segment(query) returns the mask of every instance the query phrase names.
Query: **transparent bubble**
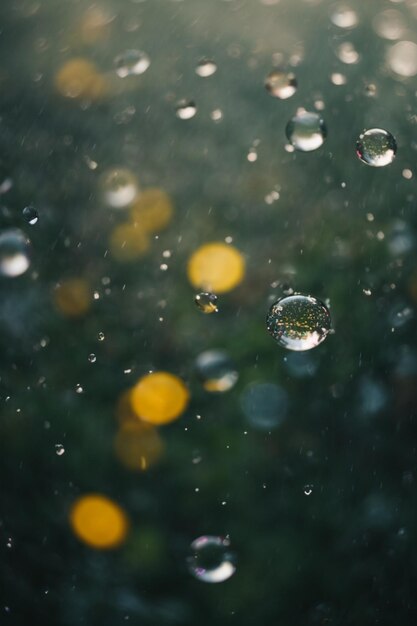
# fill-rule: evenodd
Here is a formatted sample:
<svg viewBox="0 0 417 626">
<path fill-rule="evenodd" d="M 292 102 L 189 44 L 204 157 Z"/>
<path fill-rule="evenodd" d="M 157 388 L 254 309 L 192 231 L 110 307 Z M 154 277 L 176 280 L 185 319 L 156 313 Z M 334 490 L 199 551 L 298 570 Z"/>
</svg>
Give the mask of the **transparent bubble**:
<svg viewBox="0 0 417 626">
<path fill-rule="evenodd" d="M 218 312 L 217 302 L 218 298 L 215 294 L 207 292 L 201 292 L 195 296 L 195 302 L 199 310 L 206 314 L 210 314 L 213 313 Z"/>
<path fill-rule="evenodd" d="M 65 449 L 63 445 L 61 444 L 55 444 L 55 451 L 56 455 L 61 456 L 65 453 Z"/>
<path fill-rule="evenodd" d="M 224 392 L 229 390 L 234 386 L 238 379 L 238 373 L 233 362 L 227 353 L 221 350 L 210 350 L 202 353 L 196 358 L 196 368 L 205 389 L 211 392 Z"/>
<path fill-rule="evenodd" d="M 394 45 L 388 50 L 386 59 L 389 67 L 394 73 L 402 77 L 411 77 L 417 75 L 417 44 L 409 41 L 401 41 Z"/>
<path fill-rule="evenodd" d="M 305 495 L 307 496 L 311 495 L 313 491 L 313 487 L 315 487 L 311 484 L 306 484 L 303 490 Z"/>
<path fill-rule="evenodd" d="M 123 52 L 115 58 L 114 63 L 117 75 L 122 78 L 129 76 L 142 74 L 150 67 L 150 58 L 145 52 L 138 50 L 131 49 Z"/>
<path fill-rule="evenodd" d="M 322 343 L 327 336 L 331 328 L 331 320 L 329 311 L 323 303 L 314 297 L 297 294 L 282 298 L 271 305 L 266 321 L 268 331 L 280 345 L 290 350 L 301 351 L 312 349 Z"/>
<path fill-rule="evenodd" d="M 273 96 L 280 99 L 286 99 L 294 95 L 297 89 L 297 80 L 294 74 L 290 72 L 286 72 L 278 70 L 273 70 L 268 75 L 265 81 L 265 89 Z"/>
<path fill-rule="evenodd" d="M 358 24 L 358 17 L 356 12 L 350 7 L 346 5 L 338 5 L 333 8 L 330 18 L 333 24 L 339 27 L 344 29 L 353 28 Z"/>
<path fill-rule="evenodd" d="M 220 583 L 230 578 L 236 570 L 236 558 L 234 553 L 230 551 L 230 542 L 227 538 L 223 538 L 218 536 L 202 536 L 191 542 L 191 554 L 187 559 L 187 566 L 190 573 L 196 578 L 201 581 L 209 583 Z"/>
<path fill-rule="evenodd" d="M 19 229 L 10 228 L 0 233 L 0 275 L 6 277 L 16 277 L 21 275 L 27 271 L 30 265 L 30 241 L 23 231 Z"/>
<path fill-rule="evenodd" d="M 285 419 L 287 415 L 289 401 L 287 392 L 282 388 L 275 384 L 271 383 L 254 383 L 247 387 L 241 396 L 241 407 L 249 423 L 253 426 L 261 430 L 270 430 L 278 427 Z"/>
<path fill-rule="evenodd" d="M 95 363 L 97 359 L 96 355 L 93 353 L 91 353 L 88 358 L 88 361 L 91 363 Z"/>
<path fill-rule="evenodd" d="M 35 225 L 38 221 L 39 218 L 37 210 L 32 206 L 28 206 L 23 209 L 22 214 L 26 222 L 30 225 Z"/>
<path fill-rule="evenodd" d="M 212 76 L 217 70 L 217 66 L 215 62 L 211 60 L 205 59 L 201 59 L 197 65 L 195 71 L 197 75 L 204 78 Z"/>
<path fill-rule="evenodd" d="M 128 168 L 114 168 L 105 172 L 101 178 L 101 186 L 103 198 L 106 205 L 112 208 L 121 209 L 130 205 L 136 197 L 139 191 L 136 177 Z"/>
<path fill-rule="evenodd" d="M 308 112 L 303 109 L 299 109 L 294 117 L 287 123 L 286 130 L 286 135 L 292 146 L 297 150 L 306 152 L 318 149 L 323 143 L 327 135 L 327 130 L 324 122 L 320 115 L 314 112 Z"/>
<path fill-rule="evenodd" d="M 396 40 L 402 37 L 405 31 L 406 27 L 405 21 L 403 16 L 398 10 L 388 9 L 376 15 L 373 20 L 373 27 L 376 33 L 382 38 L 390 40 Z"/>
<path fill-rule="evenodd" d="M 197 108 L 194 102 L 195 101 L 183 99 L 177 103 L 176 108 L 176 115 L 179 119 L 186 120 L 193 118 L 196 114 Z"/>
<path fill-rule="evenodd" d="M 360 136 L 356 144 L 356 153 L 359 159 L 364 163 L 373 167 L 382 167 L 391 164 L 395 157 L 397 149 L 396 141 L 392 134 L 387 131 L 382 129 L 375 128 L 364 131 Z"/>
</svg>

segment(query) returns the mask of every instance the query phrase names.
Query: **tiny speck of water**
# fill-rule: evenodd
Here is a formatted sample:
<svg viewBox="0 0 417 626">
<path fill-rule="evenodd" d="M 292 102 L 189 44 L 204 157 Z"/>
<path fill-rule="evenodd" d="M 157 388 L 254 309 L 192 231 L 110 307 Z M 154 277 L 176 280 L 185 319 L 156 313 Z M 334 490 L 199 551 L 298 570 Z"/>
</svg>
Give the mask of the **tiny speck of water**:
<svg viewBox="0 0 417 626">
<path fill-rule="evenodd" d="M 182 99 L 177 103 L 176 108 L 176 115 L 179 119 L 184 120 L 188 120 L 194 117 L 197 112 L 197 108 L 195 103 L 191 100 Z"/>
<path fill-rule="evenodd" d="M 117 75 L 122 78 L 129 76 L 142 74 L 150 67 L 150 58 L 145 52 L 138 50 L 130 49 L 132 50 L 128 50 L 115 57 L 114 63 Z"/>
<path fill-rule="evenodd" d="M 313 490 L 313 485 L 311 484 L 306 484 L 304 487 L 303 491 L 306 496 L 310 496 L 312 494 Z"/>
<path fill-rule="evenodd" d="M 195 296 L 194 300 L 197 307 L 200 311 L 206 314 L 210 314 L 213 313 L 218 312 L 217 302 L 218 298 L 215 294 L 207 292 L 201 292 Z"/>
<path fill-rule="evenodd" d="M 296 77 L 293 73 L 277 70 L 273 70 L 267 75 L 265 82 L 265 89 L 273 96 L 280 99 L 287 99 L 294 95 L 297 89 L 297 81 Z"/>
<path fill-rule="evenodd" d="M 286 135 L 292 146 L 297 150 L 307 152 L 318 149 L 323 143 L 327 135 L 327 129 L 323 120 L 319 114 L 314 112 L 309 112 L 303 109 L 299 109 L 294 117 L 287 123 L 286 130 Z"/>
<path fill-rule="evenodd" d="M 197 579 L 203 582 L 210 583 L 219 583 L 224 581 L 231 577 L 236 571 L 236 556 L 230 549 L 230 543 L 229 539 L 218 536 L 211 536 L 207 535 L 195 539 L 191 544 L 191 553 L 186 562 L 189 572 Z"/>
<path fill-rule="evenodd" d="M 77 394 L 82 394 L 84 390 L 82 386 L 79 384 L 77 384 L 75 389 Z"/>
<path fill-rule="evenodd" d="M 217 70 L 217 66 L 215 62 L 211 60 L 207 59 L 203 59 L 196 65 L 195 71 L 197 75 L 204 78 L 212 76 Z"/>
<path fill-rule="evenodd" d="M 364 131 L 359 137 L 356 144 L 356 153 L 359 159 L 364 163 L 373 167 L 382 167 L 391 164 L 396 156 L 397 148 L 396 140 L 392 134 L 385 130 L 376 128 Z"/>
<path fill-rule="evenodd" d="M 96 355 L 93 353 L 91 353 L 88 358 L 88 361 L 91 363 L 95 363 L 97 359 Z"/>
<path fill-rule="evenodd" d="M 103 332 L 99 332 L 98 335 L 98 340 L 100 341 L 104 341 L 105 337 L 104 333 Z"/>
<path fill-rule="evenodd" d="M 267 329 L 278 344 L 290 350 L 299 351 L 309 350 L 316 347 L 325 340 L 331 329 L 331 323 L 330 312 L 323 302 L 313 297 L 299 294 L 294 294 L 280 299 L 273 303 L 269 310 L 266 321 Z"/>
<path fill-rule="evenodd" d="M 65 449 L 63 445 L 61 444 L 55 444 L 55 452 L 57 456 L 61 456 L 65 453 Z"/>
<path fill-rule="evenodd" d="M 34 207 L 29 205 L 23 209 L 22 213 L 25 220 L 29 225 L 35 225 L 38 221 L 39 218 L 37 210 Z"/>
</svg>

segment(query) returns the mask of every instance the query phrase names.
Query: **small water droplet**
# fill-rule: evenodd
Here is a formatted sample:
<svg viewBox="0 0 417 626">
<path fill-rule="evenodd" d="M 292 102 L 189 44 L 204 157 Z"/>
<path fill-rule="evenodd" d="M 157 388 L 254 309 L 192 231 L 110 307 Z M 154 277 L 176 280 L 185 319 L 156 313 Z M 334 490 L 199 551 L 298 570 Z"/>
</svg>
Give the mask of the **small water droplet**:
<svg viewBox="0 0 417 626">
<path fill-rule="evenodd" d="M 202 59 L 196 67 L 195 71 L 197 75 L 204 78 L 212 76 L 217 70 L 217 66 L 215 62 L 211 60 L 207 59 Z"/>
<path fill-rule="evenodd" d="M 91 353 L 88 358 L 88 361 L 91 363 L 95 363 L 97 358 L 95 354 L 93 353 Z"/>
<path fill-rule="evenodd" d="M 364 131 L 359 137 L 356 144 L 356 152 L 359 159 L 366 164 L 375 167 L 382 167 L 392 163 L 396 155 L 397 147 L 396 140 L 392 134 L 385 130 L 376 128 Z"/>
<path fill-rule="evenodd" d="M 221 350 L 209 350 L 199 354 L 196 360 L 196 369 L 205 390 L 211 392 L 225 392 L 231 389 L 236 383 L 238 379 L 238 373 L 233 362 L 227 353 Z"/>
<path fill-rule="evenodd" d="M 331 15 L 331 19 L 332 23 L 340 28 L 346 29 L 349 28 L 354 28 L 358 23 L 358 17 L 356 12 L 350 7 L 346 5 L 337 5 L 334 9 Z"/>
<path fill-rule="evenodd" d="M 11 537 L 10 536 L 7 540 L 6 545 L 7 548 L 11 549 L 13 545 L 13 542 Z"/>
<path fill-rule="evenodd" d="M 309 350 L 317 346 L 324 341 L 331 329 L 331 322 L 330 313 L 324 303 L 314 297 L 296 294 L 279 299 L 273 303 L 269 310 L 266 321 L 267 330 L 280 345 L 290 350 L 299 351 Z"/>
<path fill-rule="evenodd" d="M 55 444 L 55 451 L 56 455 L 61 456 L 65 453 L 65 449 L 63 445 L 61 444 Z"/>
<path fill-rule="evenodd" d="M 34 207 L 29 205 L 23 209 L 22 213 L 25 220 L 29 225 L 35 225 L 38 221 L 39 218 L 37 210 Z"/>
<path fill-rule="evenodd" d="M 82 394 L 84 390 L 82 386 L 79 384 L 77 384 L 75 389 L 77 394 Z"/>
<path fill-rule="evenodd" d="M 27 271 L 30 265 L 30 241 L 21 229 L 10 228 L 0 233 L 0 275 L 6 277 L 16 277 L 21 275 Z"/>
<path fill-rule="evenodd" d="M 122 78 L 130 76 L 143 74 L 150 66 L 150 58 L 145 52 L 138 50 L 131 49 L 123 52 L 115 58 L 114 63 L 117 75 Z"/>
<path fill-rule="evenodd" d="M 98 335 L 98 340 L 100 341 L 104 341 L 105 337 L 104 333 L 103 332 L 99 332 Z"/>
<path fill-rule="evenodd" d="M 204 313 L 207 314 L 218 312 L 217 302 L 218 298 L 215 294 L 207 292 L 201 292 L 195 296 L 194 300 L 199 310 Z"/>
<path fill-rule="evenodd" d="M 303 109 L 299 109 L 294 117 L 287 123 L 286 130 L 286 135 L 292 146 L 297 150 L 306 152 L 318 149 L 323 143 L 327 135 L 327 129 L 323 120 L 320 115 L 314 112 L 309 112 Z"/>
<path fill-rule="evenodd" d="M 101 178 L 101 191 L 103 199 L 106 205 L 112 208 L 121 209 L 128 207 L 133 202 L 139 191 L 136 177 L 128 168 L 113 168 L 106 171 Z"/>
<path fill-rule="evenodd" d="M 303 489 L 304 493 L 306 496 L 310 496 L 311 495 L 313 491 L 313 487 L 315 487 L 311 484 L 306 484 Z"/>
<path fill-rule="evenodd" d="M 192 118 L 196 115 L 197 109 L 196 104 L 191 100 L 182 99 L 177 103 L 176 108 L 176 115 L 179 119 L 184 120 L 188 120 Z"/>
<path fill-rule="evenodd" d="M 286 99 L 291 97 L 297 91 L 297 81 L 296 77 L 292 72 L 288 72 L 277 70 L 273 70 L 268 75 L 265 81 L 265 89 L 273 96 L 280 99 Z"/>
<path fill-rule="evenodd" d="M 191 554 L 187 559 L 187 563 L 188 569 L 193 576 L 202 582 L 213 583 L 219 583 L 224 581 L 231 577 L 236 571 L 236 558 L 234 553 L 230 551 L 230 543 L 229 539 L 218 536 L 202 536 L 191 542 Z"/>
</svg>

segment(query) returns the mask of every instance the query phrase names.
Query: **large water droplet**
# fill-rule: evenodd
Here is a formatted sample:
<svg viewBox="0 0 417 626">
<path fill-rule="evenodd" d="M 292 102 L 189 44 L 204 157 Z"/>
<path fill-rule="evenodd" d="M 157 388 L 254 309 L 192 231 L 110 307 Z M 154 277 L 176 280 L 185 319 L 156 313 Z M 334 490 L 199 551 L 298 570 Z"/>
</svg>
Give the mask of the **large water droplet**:
<svg viewBox="0 0 417 626">
<path fill-rule="evenodd" d="M 34 207 L 29 205 L 23 209 L 22 213 L 25 220 L 29 225 L 35 225 L 38 221 L 39 218 L 37 210 Z"/>
<path fill-rule="evenodd" d="M 0 275 L 7 277 L 16 277 L 21 275 L 26 272 L 30 265 L 30 241 L 23 231 L 19 229 L 10 228 L 0 233 Z"/>
<path fill-rule="evenodd" d="M 215 294 L 207 292 L 201 292 L 195 296 L 195 302 L 199 310 L 206 314 L 210 314 L 218 311 L 217 302 L 218 298 Z"/>
<path fill-rule="evenodd" d="M 385 130 L 377 128 L 364 131 L 359 137 L 356 144 L 356 152 L 359 159 L 366 164 L 375 167 L 382 167 L 390 164 L 394 160 L 397 149 L 396 141 L 392 134 Z"/>
<path fill-rule="evenodd" d="M 176 108 L 176 116 L 180 119 L 184 120 L 188 120 L 194 117 L 197 111 L 197 108 L 194 102 L 191 100 L 182 99 L 177 103 Z"/>
<path fill-rule="evenodd" d="M 286 136 L 295 149 L 306 152 L 318 149 L 323 143 L 327 135 L 327 130 L 324 122 L 320 115 L 314 112 L 308 112 L 303 109 L 299 109 L 294 117 L 288 123 L 286 127 Z"/>
<path fill-rule="evenodd" d="M 138 192 L 138 187 L 136 178 L 130 170 L 125 168 L 116 168 L 108 170 L 104 173 L 101 179 L 101 186 L 103 198 L 107 206 L 119 209 L 129 206 L 135 198 Z"/>
<path fill-rule="evenodd" d="M 117 75 L 122 78 L 129 76 L 142 74 L 150 67 L 150 58 L 145 52 L 138 50 L 131 49 L 123 52 L 115 58 L 114 63 Z"/>
<path fill-rule="evenodd" d="M 201 536 L 193 541 L 191 545 L 191 554 L 187 559 L 187 565 L 190 572 L 194 577 L 201 581 L 209 583 L 219 583 L 225 581 L 233 575 L 236 569 L 236 557 L 230 550 L 230 542 L 227 538 L 223 538 L 218 536 Z"/>
<path fill-rule="evenodd" d="M 323 303 L 314 297 L 297 294 L 282 298 L 271 305 L 266 321 L 268 331 L 280 345 L 290 350 L 301 351 L 312 349 L 322 343 L 327 336 L 331 328 L 331 320 L 329 311 Z"/>
<path fill-rule="evenodd" d="M 290 72 L 286 72 L 278 70 L 273 70 L 268 75 L 265 81 L 265 87 L 270 94 L 275 97 L 281 99 L 286 99 L 292 96 L 297 91 L 297 80 L 294 74 Z"/>
<path fill-rule="evenodd" d="M 234 386 L 238 379 L 238 373 L 233 362 L 227 353 L 221 350 L 210 350 L 201 353 L 196 360 L 196 368 L 206 390 L 212 392 L 224 392 L 229 390 Z"/>
<path fill-rule="evenodd" d="M 213 75 L 217 70 L 217 66 L 215 62 L 211 60 L 206 59 L 202 59 L 196 67 L 195 71 L 198 76 L 203 77 L 208 77 Z"/>
</svg>

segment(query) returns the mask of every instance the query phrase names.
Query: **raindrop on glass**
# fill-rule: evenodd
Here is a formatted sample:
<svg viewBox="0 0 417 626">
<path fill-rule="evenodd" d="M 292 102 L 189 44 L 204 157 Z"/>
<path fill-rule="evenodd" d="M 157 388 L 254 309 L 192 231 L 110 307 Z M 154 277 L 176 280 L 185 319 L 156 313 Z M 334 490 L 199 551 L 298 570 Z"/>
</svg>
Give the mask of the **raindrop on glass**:
<svg viewBox="0 0 417 626">
<path fill-rule="evenodd" d="M 230 578 L 236 570 L 236 558 L 234 554 L 230 549 L 230 542 L 227 538 L 223 538 L 218 536 L 202 536 L 191 542 L 191 553 L 187 560 L 188 571 L 196 578 L 201 581 L 209 583 L 220 583 Z"/>
<path fill-rule="evenodd" d="M 116 72 L 119 77 L 124 78 L 128 76 L 143 74 L 150 66 L 150 58 L 145 52 L 138 50 L 130 49 L 117 56 L 114 61 Z"/>
<path fill-rule="evenodd" d="M 88 358 L 88 361 L 91 363 L 95 363 L 96 361 L 96 355 L 93 353 L 91 353 Z"/>
<path fill-rule="evenodd" d="M 107 206 L 118 209 L 124 208 L 130 205 L 133 201 L 138 193 L 138 187 L 136 178 L 130 170 L 125 168 L 114 168 L 105 172 L 101 179 L 101 188 L 104 201 Z"/>
<path fill-rule="evenodd" d="M 217 66 L 215 62 L 211 60 L 206 59 L 202 59 L 196 67 L 195 71 L 198 76 L 205 78 L 213 75 L 217 70 Z"/>
<path fill-rule="evenodd" d="M 271 306 L 266 319 L 267 330 L 280 345 L 290 350 L 299 351 L 309 350 L 317 346 L 324 341 L 331 329 L 331 323 L 330 312 L 322 302 L 314 297 L 297 294 L 279 299 Z"/>
<path fill-rule="evenodd" d="M 324 122 L 320 115 L 314 112 L 308 112 L 303 109 L 299 109 L 294 117 L 287 123 L 286 130 L 286 135 L 292 146 L 297 150 L 306 152 L 318 149 L 323 143 L 327 135 L 327 130 Z"/>
<path fill-rule="evenodd" d="M 313 490 L 313 485 L 311 484 L 306 484 L 303 490 L 305 495 L 308 496 L 312 494 Z"/>
<path fill-rule="evenodd" d="M 359 137 L 356 144 L 356 153 L 359 159 L 364 163 L 373 167 L 382 167 L 391 164 L 395 157 L 397 149 L 396 141 L 393 135 L 387 131 L 382 129 L 375 128 L 364 131 Z"/>
<path fill-rule="evenodd" d="M 350 7 L 346 5 L 337 5 L 333 10 L 330 18 L 333 24 L 339 27 L 344 29 L 353 28 L 358 24 L 358 17 L 356 12 Z"/>
<path fill-rule="evenodd" d="M 196 360 L 196 368 L 199 376 L 206 391 L 213 392 L 225 392 L 229 390 L 234 386 L 238 379 L 238 373 L 233 362 L 227 353 L 221 350 L 211 350 L 200 353 Z"/>
<path fill-rule="evenodd" d="M 195 303 L 200 311 L 206 314 L 210 314 L 213 313 L 218 312 L 217 302 L 218 298 L 215 294 L 207 292 L 202 292 L 198 294 L 194 298 Z"/>
<path fill-rule="evenodd" d="M 65 449 L 63 445 L 61 444 L 55 444 L 55 451 L 56 455 L 61 456 L 65 453 Z"/>
<path fill-rule="evenodd" d="M 280 99 L 286 99 L 291 97 L 297 91 L 297 80 L 294 74 L 290 72 L 286 72 L 277 70 L 273 70 L 268 75 L 265 81 L 265 89 L 273 96 Z"/>
<path fill-rule="evenodd" d="M 99 332 L 98 335 L 98 340 L 100 341 L 104 341 L 105 337 L 104 333 L 103 332 Z"/>
<path fill-rule="evenodd" d="M 179 119 L 184 120 L 188 120 L 194 117 L 197 111 L 197 108 L 195 104 L 192 100 L 187 100 L 183 99 L 178 102 L 176 106 L 176 115 Z"/>
<path fill-rule="evenodd" d="M 38 221 L 39 218 L 37 210 L 34 207 L 29 205 L 23 209 L 22 213 L 25 220 L 29 225 L 35 225 Z"/>
<path fill-rule="evenodd" d="M 0 233 L 0 275 L 7 277 L 16 277 L 21 275 L 27 271 L 30 265 L 30 241 L 23 231 L 19 229 L 10 228 Z"/>
</svg>

